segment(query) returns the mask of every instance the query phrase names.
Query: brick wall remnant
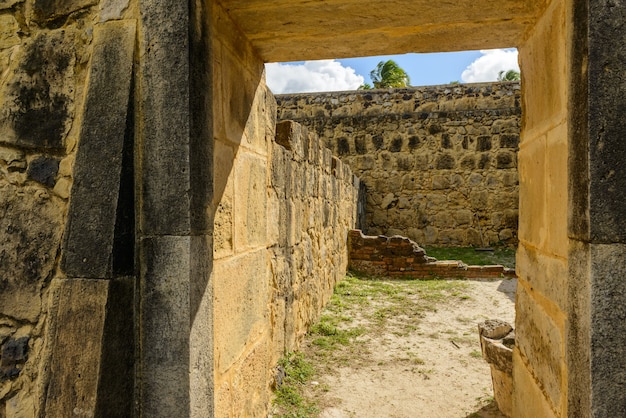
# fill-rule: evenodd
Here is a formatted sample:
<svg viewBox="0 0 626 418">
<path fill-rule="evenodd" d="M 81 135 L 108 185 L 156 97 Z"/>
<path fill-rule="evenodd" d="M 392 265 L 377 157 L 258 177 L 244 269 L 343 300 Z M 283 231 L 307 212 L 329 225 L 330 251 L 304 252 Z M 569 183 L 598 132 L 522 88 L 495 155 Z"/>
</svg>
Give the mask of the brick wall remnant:
<svg viewBox="0 0 626 418">
<path fill-rule="evenodd" d="M 497 278 L 505 276 L 514 277 L 515 271 L 499 265 L 469 266 L 460 261 L 449 260 L 439 261 L 426 255 L 425 251 L 418 244 L 406 237 L 396 235 L 391 237 L 383 236 L 365 236 L 361 230 L 351 230 L 348 235 L 349 267 L 353 271 L 377 277 L 422 279 L 427 278 Z"/>
</svg>

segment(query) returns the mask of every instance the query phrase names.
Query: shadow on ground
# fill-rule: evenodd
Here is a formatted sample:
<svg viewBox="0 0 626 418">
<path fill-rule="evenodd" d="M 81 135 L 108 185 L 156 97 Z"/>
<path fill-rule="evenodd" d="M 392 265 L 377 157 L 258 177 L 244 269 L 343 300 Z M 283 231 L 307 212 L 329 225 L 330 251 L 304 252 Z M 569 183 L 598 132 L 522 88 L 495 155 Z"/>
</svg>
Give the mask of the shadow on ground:
<svg viewBox="0 0 626 418">
<path fill-rule="evenodd" d="M 506 418 L 506 416 L 499 411 L 496 401 L 492 400 L 489 404 L 485 405 L 478 410 L 467 415 L 466 418 Z"/>
</svg>

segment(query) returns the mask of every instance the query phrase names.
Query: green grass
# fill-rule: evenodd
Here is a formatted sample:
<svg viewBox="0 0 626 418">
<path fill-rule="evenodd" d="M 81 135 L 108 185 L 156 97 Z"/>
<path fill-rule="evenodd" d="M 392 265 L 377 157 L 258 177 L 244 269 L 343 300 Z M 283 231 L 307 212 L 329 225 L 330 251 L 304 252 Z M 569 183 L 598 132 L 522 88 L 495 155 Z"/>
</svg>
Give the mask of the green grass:
<svg viewBox="0 0 626 418">
<path fill-rule="evenodd" d="M 344 318 L 352 319 L 351 315 L 343 315 L 350 312 L 352 308 L 369 306 L 376 301 L 389 301 L 378 307 L 373 305 L 367 318 L 373 321 L 374 325 L 383 326 L 388 320 L 400 317 L 421 318 L 425 312 L 436 310 L 436 304 L 445 301 L 450 298 L 463 300 L 469 297 L 463 293 L 468 285 L 462 280 L 396 280 L 392 282 L 381 280 L 375 280 L 350 272 L 347 277 L 337 285 L 327 309 L 332 315 L 322 316 L 320 323 L 313 327 L 313 333 L 332 338 L 345 345 L 345 340 L 363 334 L 354 330 L 350 331 L 333 330 L 332 327 L 345 328 L 348 321 Z M 331 330 L 335 331 L 335 335 L 323 335 Z M 320 345 L 327 345 L 320 341 Z"/>
<path fill-rule="evenodd" d="M 499 264 L 511 268 L 515 268 L 515 249 L 504 247 L 494 247 L 494 251 L 477 251 L 472 247 L 431 247 L 429 246 L 424 248 L 428 256 L 433 257 L 439 260 L 460 260 L 469 265 L 488 265 Z"/>
<path fill-rule="evenodd" d="M 308 418 L 317 417 L 321 408 L 319 401 L 321 386 L 309 384 L 316 376 L 331 373 L 342 367 L 358 368 L 368 364 L 371 354 L 368 341 L 385 332 L 397 335 L 407 335 L 416 331 L 419 323 L 427 314 L 445 306 L 457 306 L 470 297 L 466 293 L 470 284 L 465 280 L 413 280 L 409 279 L 381 280 L 350 273 L 346 278 L 336 285 L 334 293 L 317 323 L 311 327 L 307 339 L 306 358 L 300 353 L 286 355 L 281 364 L 287 373 L 283 383 L 276 391 L 273 416 L 287 418 Z M 406 352 L 394 360 L 403 362 L 423 379 L 429 379 L 432 372 L 414 347 L 407 347 Z M 465 337 L 432 333 L 429 338 L 444 338 L 453 337 L 460 344 Z M 310 363 L 315 364 L 315 370 L 311 367 Z"/>
<path fill-rule="evenodd" d="M 314 369 L 311 363 L 305 359 L 301 353 L 287 353 L 279 363 L 284 369 L 285 373 L 285 377 L 282 383 L 275 392 L 274 404 L 277 408 L 277 413 L 273 416 L 287 418 L 310 418 L 318 416 L 319 410 L 314 402 L 310 401 L 302 394 L 304 385 L 308 383 L 314 373 Z"/>
<path fill-rule="evenodd" d="M 481 352 L 477 350 L 473 350 L 470 354 L 471 357 L 479 359 L 482 358 L 482 354 Z"/>
</svg>

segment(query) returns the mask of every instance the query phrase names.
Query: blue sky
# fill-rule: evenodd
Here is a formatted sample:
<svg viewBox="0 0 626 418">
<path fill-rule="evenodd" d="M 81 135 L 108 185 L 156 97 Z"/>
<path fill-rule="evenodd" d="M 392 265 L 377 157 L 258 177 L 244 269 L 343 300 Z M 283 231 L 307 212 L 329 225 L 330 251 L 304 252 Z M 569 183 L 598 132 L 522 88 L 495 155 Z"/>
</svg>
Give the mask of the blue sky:
<svg viewBox="0 0 626 418">
<path fill-rule="evenodd" d="M 393 59 L 408 73 L 413 86 L 444 84 L 454 81 L 467 82 L 495 81 L 500 70 L 519 69 L 517 51 L 513 49 L 497 49 L 495 50 L 467 51 L 450 53 L 411 54 L 330 60 L 266 64 L 268 85 L 274 93 L 285 93 L 348 90 L 355 89 L 364 82 L 370 82 L 369 73 L 381 61 Z"/>
</svg>

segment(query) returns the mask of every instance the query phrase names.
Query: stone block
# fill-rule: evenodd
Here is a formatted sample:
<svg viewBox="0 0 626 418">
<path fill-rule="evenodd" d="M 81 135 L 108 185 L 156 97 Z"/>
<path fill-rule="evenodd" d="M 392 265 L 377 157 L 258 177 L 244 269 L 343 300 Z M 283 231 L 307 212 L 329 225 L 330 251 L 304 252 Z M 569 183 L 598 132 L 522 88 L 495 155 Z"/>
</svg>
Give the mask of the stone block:
<svg viewBox="0 0 626 418">
<path fill-rule="evenodd" d="M 485 190 L 481 190 L 475 191 L 470 192 L 470 202 L 473 209 L 481 211 L 488 207 L 489 201 L 489 192 Z"/>
<path fill-rule="evenodd" d="M 20 38 L 18 34 L 20 30 L 18 23 L 14 16 L 10 14 L 6 14 L 4 15 L 0 15 L 0 50 L 4 49 L 9 48 L 20 43 Z"/>
<path fill-rule="evenodd" d="M 438 240 L 442 245 L 459 246 L 465 241 L 465 235 L 463 230 L 453 229 L 450 228 L 446 229 L 439 229 Z"/>
<path fill-rule="evenodd" d="M 504 321 L 500 320 L 495 320 L 491 319 L 483 322 L 478 325 L 479 335 L 493 340 L 500 340 L 507 336 L 514 328 L 508 323 Z"/>
<path fill-rule="evenodd" d="M 214 72 L 220 72 L 219 80 L 214 80 L 213 103 L 219 103 L 214 116 L 215 137 L 221 140 L 228 141 L 237 146 L 242 145 L 256 150 L 258 141 L 265 142 L 266 137 L 265 120 L 265 116 L 255 114 L 262 102 L 257 101 L 257 94 L 262 87 L 263 65 L 256 57 L 241 57 L 240 53 L 246 50 L 250 42 L 239 34 L 232 33 L 237 39 L 223 38 L 219 41 L 212 42 L 212 52 L 219 48 L 219 59 L 214 61 Z M 229 17 L 225 15 L 222 20 L 216 26 L 229 26 L 228 31 L 237 31 Z M 249 61 L 242 61 L 242 58 L 247 58 Z M 218 4 L 214 7 L 222 9 Z M 240 42 L 234 45 L 230 42 Z M 256 130 L 255 126 L 261 128 Z M 252 138 L 247 138 L 248 134 Z"/>
<path fill-rule="evenodd" d="M 23 2 L 25 0 L 0 0 L 0 10 L 11 8 L 15 4 Z"/>
<path fill-rule="evenodd" d="M 543 252 L 524 243 L 520 243 L 517 250 L 516 257 L 516 268 L 518 275 L 530 284 L 534 290 L 542 295 L 558 306 L 563 313 L 568 311 L 568 301 L 567 294 L 562 290 L 567 288 L 568 276 L 568 264 L 566 259 L 557 257 L 550 253 Z"/>
<path fill-rule="evenodd" d="M 190 352 L 189 357 L 189 387 L 193 389 L 189 393 L 190 416 L 213 416 L 214 410 L 214 387 L 215 383 L 214 368 L 213 313 L 213 291 L 210 276 L 212 272 L 213 255 L 212 246 L 212 236 L 208 235 L 191 236 L 190 289 L 190 321 L 191 327 L 189 337 Z"/>
<path fill-rule="evenodd" d="M 465 170 L 473 170 L 476 166 L 476 158 L 473 156 L 466 156 L 464 157 L 463 157 L 460 163 L 460 167 Z"/>
<path fill-rule="evenodd" d="M 519 135 L 515 134 L 501 134 L 499 142 L 500 148 L 517 148 L 519 145 L 519 139 L 520 141 Z"/>
<path fill-rule="evenodd" d="M 502 182 L 505 187 L 513 187 L 518 185 L 519 184 L 517 172 L 505 172 L 502 177 Z"/>
<path fill-rule="evenodd" d="M 516 156 L 513 152 L 501 151 L 496 155 L 496 169 L 508 169 L 516 167 Z"/>
<path fill-rule="evenodd" d="M 473 215 L 471 211 L 467 210 L 457 210 L 459 211 L 455 211 L 453 216 L 456 226 L 469 225 L 471 225 L 473 220 Z"/>
<path fill-rule="evenodd" d="M 214 295 L 214 336 L 217 373 L 224 373 L 237 361 L 246 349 L 267 326 L 269 293 L 268 283 L 270 270 L 267 252 L 263 249 L 228 259 L 216 261 L 213 269 Z"/>
<path fill-rule="evenodd" d="M 491 198 L 491 202 L 490 206 L 493 210 L 504 211 L 514 209 L 518 207 L 518 200 L 519 198 L 517 192 L 509 192 L 498 190 Z"/>
<path fill-rule="evenodd" d="M 533 75 L 533 83 L 522 83 L 523 101 L 524 125 L 540 131 L 549 126 L 554 126 L 564 115 L 563 110 L 567 108 L 568 88 L 568 80 L 562 79 L 554 79 L 550 74 L 559 73 L 568 67 L 566 31 L 560 29 L 565 23 L 565 5 L 562 1 L 551 4 L 537 21 L 520 51 L 519 61 L 524 63 L 524 73 Z M 546 45 L 555 45 L 560 47 L 547 48 Z"/>
<path fill-rule="evenodd" d="M 442 190 L 450 188 L 450 184 L 447 176 L 439 175 L 434 175 L 432 178 L 432 189 L 435 190 Z"/>
<path fill-rule="evenodd" d="M 140 243 L 142 252 L 140 258 L 142 262 L 139 288 L 141 304 L 140 309 L 140 346 L 141 378 L 137 390 L 144 414 L 157 417 L 188 416 L 190 407 L 189 390 L 190 351 L 191 293 L 190 284 L 191 260 L 191 237 L 163 236 L 165 237 L 143 238 Z"/>
<path fill-rule="evenodd" d="M 518 232 L 520 240 L 525 240 L 537 247 L 541 248 L 547 238 L 546 185 L 546 158 L 545 154 L 546 140 L 545 135 L 535 138 L 525 138 L 524 146 L 519 152 L 519 177 L 520 181 L 519 196 L 519 209 L 520 215 Z"/>
<path fill-rule="evenodd" d="M 590 337 L 591 341 L 589 354 L 591 375 L 591 416 L 595 417 L 616 416 L 623 414 L 626 403 L 626 394 L 616 389 L 626 384 L 626 362 L 623 349 L 626 338 L 626 291 L 624 291 L 622 279 L 626 273 L 626 263 L 624 257 L 626 244 L 589 244 L 590 270 L 590 300 L 589 304 L 590 324 Z"/>
<path fill-rule="evenodd" d="M 43 188 L 30 186 L 23 188 L 0 183 L 0 212 L 7 215 L 0 218 L 0 282 L 3 290 L 0 294 L 0 313 L 16 319 L 35 322 L 39 316 L 41 307 L 41 290 L 43 283 L 51 278 L 60 246 L 65 206 L 58 198 L 51 196 Z"/>
<path fill-rule="evenodd" d="M 266 413 L 266 408 L 270 401 L 270 396 L 271 390 L 269 386 L 270 367 L 271 353 L 268 346 L 268 340 L 256 343 L 243 360 L 238 370 L 237 374 L 233 379 L 233 385 L 236 389 L 233 393 L 233 402 L 232 407 L 234 412 L 234 416 L 264 416 Z"/>
<path fill-rule="evenodd" d="M 512 417 L 513 385 L 512 370 L 513 372 L 512 351 L 514 340 L 510 341 L 509 335 L 513 334 L 511 325 L 501 320 L 488 320 L 478 325 L 481 346 L 483 357 L 490 365 L 494 394 L 498 407 L 503 414 L 508 417 Z"/>
<path fill-rule="evenodd" d="M 438 240 L 439 233 L 439 229 L 435 227 L 429 226 L 425 228 L 424 233 L 424 243 L 427 244 L 433 244 L 437 242 Z"/>
<path fill-rule="evenodd" d="M 263 82 L 259 82 L 256 88 L 251 107 L 248 111 L 248 117 L 245 123 L 242 144 L 258 153 L 262 155 L 266 155 L 268 151 L 269 139 L 273 142 L 275 136 L 269 136 L 265 126 L 267 123 L 274 124 L 275 120 L 269 120 L 266 114 L 275 113 L 275 105 L 272 106 L 269 99 L 274 100 L 272 94 Z M 300 140 L 305 144 L 307 137 L 306 130 Z M 304 147 L 303 154 L 305 154 L 309 147 Z"/>
<path fill-rule="evenodd" d="M 17 394 L 6 401 L 6 410 L 0 410 L 0 412 L 6 414 L 3 416 L 14 418 L 28 418 L 37 416 L 38 400 L 34 398 L 33 394 L 25 390 L 20 390 Z"/>
<path fill-rule="evenodd" d="M 213 229 L 215 257 L 220 258 L 232 254 L 234 247 L 234 240 L 233 242 L 235 224 L 234 217 L 234 174 L 232 171 L 233 160 L 234 156 L 230 147 L 224 145 L 220 142 L 216 141 L 215 146 L 215 178 L 216 192 L 214 196 L 216 208 L 214 219 L 214 225 Z"/>
<path fill-rule="evenodd" d="M 492 384 L 497 405 L 500 412 L 507 417 L 513 417 L 513 412 L 512 404 L 513 400 L 513 380 L 511 374 L 498 370 L 495 366 L 491 365 Z"/>
<path fill-rule="evenodd" d="M 590 337 L 591 331 L 591 281 L 589 275 L 591 268 L 591 254 L 588 243 L 583 243 L 574 240 L 570 240 L 568 259 L 568 293 L 567 350 L 566 354 L 568 370 L 568 410 L 576 416 L 589 416 L 591 409 L 591 367 L 590 363 L 591 353 Z"/>
<path fill-rule="evenodd" d="M 265 160 L 251 155 L 240 154 L 235 162 L 234 215 L 235 251 L 239 252 L 248 248 L 266 244 L 267 236 L 267 168 Z"/>
<path fill-rule="evenodd" d="M 437 157 L 435 165 L 437 169 L 443 170 L 447 170 L 454 169 L 456 166 L 456 160 L 454 156 L 452 154 L 448 153 L 444 153 Z"/>
<path fill-rule="evenodd" d="M 536 377 L 539 385 L 543 388 L 549 402 L 555 409 L 561 405 L 563 394 L 561 390 L 565 373 L 565 359 L 562 355 L 564 342 L 564 334 L 563 313 L 553 311 L 553 315 L 561 316 L 561 318 L 553 318 L 536 299 L 540 296 L 529 293 L 528 286 L 520 277 L 518 284 L 516 298 L 516 345 Z"/>
<path fill-rule="evenodd" d="M 51 353 L 44 412 L 44 416 L 68 416 L 78 413 L 93 416 L 127 416 L 132 413 L 133 403 L 134 372 L 133 365 L 134 358 L 133 297 L 133 279 L 119 279 L 115 281 L 72 279 L 68 280 L 55 280 L 52 285 L 50 322 L 46 338 L 53 349 Z"/>
<path fill-rule="evenodd" d="M 103 0 L 100 4 L 100 12 L 99 14 L 100 22 L 105 22 L 111 20 L 118 20 L 122 18 L 123 14 L 128 8 L 129 4 L 129 0 Z"/>
<path fill-rule="evenodd" d="M 554 408 L 546 398 L 541 388 L 540 384 L 536 379 L 532 372 L 524 362 L 518 350 L 513 350 L 513 363 L 514 367 L 513 382 L 514 392 L 513 390 L 512 416 L 523 418 L 535 418 L 539 417 L 546 418 L 556 418 L 562 416 L 555 412 Z"/>
<path fill-rule="evenodd" d="M 53 157 L 39 156 L 32 160 L 28 165 L 27 174 L 28 178 L 35 181 L 52 188 L 55 186 L 56 179 L 59 169 L 59 160 Z"/>
<path fill-rule="evenodd" d="M 226 48 L 229 62 L 223 60 L 219 62 L 226 74 L 226 93 L 234 95 L 230 97 L 221 97 L 227 100 L 223 103 L 229 103 L 229 99 L 236 102 L 240 100 L 250 92 L 254 92 L 260 81 L 264 79 L 264 65 L 258 54 L 258 50 L 253 47 L 248 37 L 244 35 L 239 26 L 235 23 L 227 10 L 220 3 L 215 3 L 208 7 L 206 13 L 211 13 L 203 18 L 212 17 L 212 33 L 217 42 L 213 42 L 213 46 L 219 42 Z M 239 110 L 246 110 L 250 108 L 235 106 L 233 102 L 229 107 L 234 111 L 233 115 L 245 116 L 246 112 L 240 114 Z M 251 99 L 247 98 L 241 103 L 248 103 Z M 226 117 L 225 121 L 234 120 Z M 267 115 L 273 117 L 276 113 Z M 238 126 L 232 127 L 239 130 Z"/>
<path fill-rule="evenodd" d="M 24 363 L 27 359 L 29 337 L 25 336 L 17 339 L 10 339 L 4 342 L 2 346 L 0 367 L 13 366 L 20 363 Z"/>
<path fill-rule="evenodd" d="M 34 0 L 32 6 L 32 18 L 39 23 L 43 23 L 61 18 L 81 9 L 97 4 L 97 0 Z"/>
<path fill-rule="evenodd" d="M 124 150 L 132 156 L 132 144 L 127 121 L 135 37 L 135 22 L 123 21 L 98 25 L 94 33 L 94 49 L 81 129 L 81 137 L 74 165 L 74 182 L 66 229 L 62 267 L 70 277 L 94 278 L 107 278 L 112 276 L 119 263 L 115 258 L 129 252 L 131 256 L 135 244 L 132 235 L 126 248 L 114 248 L 117 233 L 119 237 L 124 204 L 134 215 L 134 179 L 132 173 L 132 160 L 124 159 Z M 126 231 L 134 230 L 135 217 L 131 215 L 126 221 Z M 119 196 L 123 184 L 131 191 L 129 196 Z"/>
<path fill-rule="evenodd" d="M 179 235 L 191 232 L 191 195 L 192 185 L 190 177 L 190 136 L 191 130 L 190 97 L 189 16 L 189 5 L 172 0 L 163 1 L 149 0 L 140 2 L 139 9 L 141 24 L 138 51 L 142 58 L 137 70 L 141 75 L 136 91 L 147 93 L 142 95 L 137 113 L 140 119 L 139 146 L 136 152 L 141 160 L 142 173 L 139 187 L 140 217 L 141 231 L 147 235 Z"/>
<path fill-rule="evenodd" d="M 498 237 L 500 241 L 506 243 L 514 238 L 515 236 L 513 231 L 509 229 L 503 229 L 498 233 Z"/>
<path fill-rule="evenodd" d="M 4 110 L 0 118 L 0 142 L 20 147 L 54 151 L 65 151 L 65 138 L 71 126 L 74 113 L 74 93 L 75 89 L 74 72 L 77 50 L 75 34 L 71 29 L 58 29 L 48 32 L 40 33 L 22 45 L 12 62 L 7 80 L 0 85 L 1 106 Z"/>
</svg>

